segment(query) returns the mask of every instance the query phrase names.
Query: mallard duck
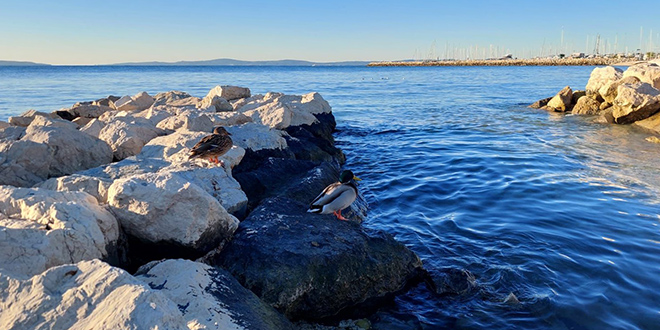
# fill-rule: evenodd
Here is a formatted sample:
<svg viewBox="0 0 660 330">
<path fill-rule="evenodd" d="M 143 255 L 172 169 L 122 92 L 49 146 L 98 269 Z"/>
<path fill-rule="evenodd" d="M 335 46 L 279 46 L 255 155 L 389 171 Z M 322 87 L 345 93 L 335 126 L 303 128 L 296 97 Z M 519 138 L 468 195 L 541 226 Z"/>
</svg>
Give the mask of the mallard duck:
<svg viewBox="0 0 660 330">
<path fill-rule="evenodd" d="M 358 192 L 355 180 L 360 181 L 362 180 L 354 175 L 352 171 L 348 170 L 343 170 L 340 175 L 339 181 L 327 186 L 312 202 L 307 212 L 323 214 L 334 214 L 339 220 L 348 220 L 341 215 L 341 211 L 351 205 L 356 200 Z"/>
<path fill-rule="evenodd" d="M 232 148 L 233 142 L 229 134 L 224 127 L 219 126 L 214 129 L 212 134 L 204 137 L 191 149 L 189 159 L 200 158 L 208 158 L 209 161 L 216 164 L 220 163 L 224 168 L 224 162 L 218 160 L 218 157 L 223 155 Z"/>
</svg>

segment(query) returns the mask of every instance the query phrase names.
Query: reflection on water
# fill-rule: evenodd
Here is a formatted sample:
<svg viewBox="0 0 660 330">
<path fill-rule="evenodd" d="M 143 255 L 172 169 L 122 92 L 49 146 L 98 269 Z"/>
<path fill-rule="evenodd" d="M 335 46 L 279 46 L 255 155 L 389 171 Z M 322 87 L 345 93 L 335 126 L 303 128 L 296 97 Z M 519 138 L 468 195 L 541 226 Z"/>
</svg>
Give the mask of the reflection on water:
<svg viewBox="0 0 660 330">
<path fill-rule="evenodd" d="M 363 179 L 361 189 L 372 208 L 364 225 L 390 232 L 421 256 L 441 292 L 433 293 L 424 285 L 417 286 L 373 317 L 376 328 L 542 329 L 655 329 L 660 323 L 660 267 L 660 243 L 658 195 L 660 147 L 643 140 L 650 135 L 627 126 L 601 125 L 588 118 L 528 109 L 523 105 L 553 94 L 567 84 L 577 88 L 585 86 L 591 67 L 545 68 L 201 68 L 90 68 L 35 69 L 19 71 L 0 68 L 0 116 L 6 117 L 31 107 L 46 111 L 111 94 L 134 94 L 142 90 L 152 93 L 175 89 L 202 96 L 217 83 L 250 86 L 255 94 L 274 90 L 289 93 L 320 92 L 331 104 L 338 122 L 337 143 L 348 155 L 347 165 Z"/>
</svg>

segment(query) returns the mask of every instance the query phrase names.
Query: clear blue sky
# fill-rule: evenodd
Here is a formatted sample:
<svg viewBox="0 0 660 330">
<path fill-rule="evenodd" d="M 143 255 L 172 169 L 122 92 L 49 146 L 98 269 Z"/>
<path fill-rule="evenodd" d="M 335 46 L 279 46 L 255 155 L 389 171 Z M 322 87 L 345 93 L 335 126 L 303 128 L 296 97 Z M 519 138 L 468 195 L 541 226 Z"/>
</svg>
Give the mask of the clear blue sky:
<svg viewBox="0 0 660 330">
<path fill-rule="evenodd" d="M 564 32 L 563 52 L 593 51 L 597 34 L 601 35 L 601 53 L 609 43 L 609 50 L 614 52 L 615 40 L 618 52 L 636 50 L 640 45 L 640 27 L 643 27 L 643 50 L 649 50 L 651 30 L 655 51 L 660 50 L 660 21 L 656 18 L 660 4 L 656 1 L 637 0 L 632 7 L 621 1 L 475 1 L 466 0 L 458 1 L 267 1 L 123 1 L 69 1 L 0 0 L 0 60 L 21 60 L 55 64 L 102 64 L 135 61 L 168 61 L 231 58 L 247 60 L 302 59 L 321 62 L 351 60 L 391 60 L 411 58 L 458 56 L 467 49 L 488 55 L 499 49 L 500 53 L 508 51 L 518 57 L 537 56 L 542 50 L 556 52 L 561 46 L 562 28 Z"/>
</svg>

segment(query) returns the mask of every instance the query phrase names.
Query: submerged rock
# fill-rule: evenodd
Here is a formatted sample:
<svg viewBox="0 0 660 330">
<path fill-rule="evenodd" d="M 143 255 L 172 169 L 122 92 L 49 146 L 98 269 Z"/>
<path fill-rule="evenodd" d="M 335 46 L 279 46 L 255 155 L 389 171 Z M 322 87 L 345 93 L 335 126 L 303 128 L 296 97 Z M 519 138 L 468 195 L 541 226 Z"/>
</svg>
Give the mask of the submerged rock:
<svg viewBox="0 0 660 330">
<path fill-rule="evenodd" d="M 135 278 L 125 271 L 108 265 L 98 260 L 93 260 L 51 268 L 44 272 L 27 279 L 17 279 L 0 272 L 0 328 L 8 330 L 39 329 L 65 330 L 72 329 L 163 329 L 180 330 L 189 329 L 177 305 L 167 298 L 161 293 L 150 289 L 147 284 Z"/>
<path fill-rule="evenodd" d="M 293 325 L 283 316 L 270 306 L 264 303 L 252 292 L 244 288 L 226 271 L 204 264 L 187 260 L 178 259 L 152 262 L 140 268 L 135 276 L 149 285 L 152 290 L 160 292 L 177 304 L 188 327 L 196 329 L 281 329 L 285 330 L 292 329 Z"/>
</svg>

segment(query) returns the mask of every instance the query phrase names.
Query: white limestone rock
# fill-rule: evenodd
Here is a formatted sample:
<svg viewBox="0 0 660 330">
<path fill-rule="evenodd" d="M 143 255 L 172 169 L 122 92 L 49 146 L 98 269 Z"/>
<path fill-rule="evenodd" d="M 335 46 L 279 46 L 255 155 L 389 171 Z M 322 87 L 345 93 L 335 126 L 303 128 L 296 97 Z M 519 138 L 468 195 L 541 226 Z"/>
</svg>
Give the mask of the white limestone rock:
<svg viewBox="0 0 660 330">
<path fill-rule="evenodd" d="M 53 162 L 53 156 L 50 152 L 48 146 L 42 143 L 38 143 L 31 141 L 25 141 L 21 140 L 15 141 L 4 141 L 0 140 L 0 184 L 25 187 L 31 186 L 48 178 L 50 171 L 50 166 Z"/>
<path fill-rule="evenodd" d="M 191 329 L 294 329 L 293 324 L 271 307 L 262 302 L 255 294 L 241 286 L 227 271 L 209 266 L 205 264 L 181 259 L 169 259 L 171 260 L 155 261 L 142 266 L 136 273 L 136 278 L 142 280 L 155 290 L 161 292 L 179 306 L 186 306 L 182 311 L 185 320 Z"/>
<path fill-rule="evenodd" d="M 94 137 L 99 138 L 101 130 L 105 127 L 105 123 L 97 119 L 93 119 L 84 126 L 79 129 L 82 132 Z"/>
<path fill-rule="evenodd" d="M 599 113 L 599 109 L 601 102 L 599 102 L 593 98 L 589 96 L 581 96 L 578 100 L 572 110 L 572 114 L 583 115 L 595 115 Z"/>
<path fill-rule="evenodd" d="M 251 93 L 249 88 L 234 86 L 230 86 L 226 85 L 222 86 L 218 85 L 209 91 L 209 92 L 204 99 L 212 100 L 214 96 L 218 96 L 228 101 L 232 101 L 232 100 L 250 97 Z"/>
<path fill-rule="evenodd" d="M 109 106 L 102 105 L 86 104 L 81 105 L 75 106 L 68 110 L 66 110 L 75 117 L 90 118 L 97 118 L 109 111 L 115 110 Z"/>
<path fill-rule="evenodd" d="M 145 242 L 174 244 L 200 252 L 206 252 L 231 237 L 238 225 L 238 220 L 227 212 L 218 201 L 197 185 L 191 183 L 175 174 L 167 173 L 150 173 L 117 180 L 109 187 L 108 196 L 108 202 L 125 232 L 130 235 Z"/>
<path fill-rule="evenodd" d="M 67 129 L 71 129 L 75 130 L 79 127 L 73 122 L 57 118 L 51 118 L 43 116 L 35 116 L 33 120 L 27 128 L 28 133 L 32 128 L 39 127 L 57 127 Z"/>
<path fill-rule="evenodd" d="M 641 81 L 649 84 L 656 89 L 660 90 L 660 66 L 654 63 L 641 63 L 629 67 L 624 73 L 623 71 L 623 77 L 636 77 Z"/>
<path fill-rule="evenodd" d="M 632 125 L 634 125 L 641 128 L 649 131 L 656 134 L 660 134 L 660 112 L 659 112 L 645 119 L 637 121 Z"/>
<path fill-rule="evenodd" d="M 331 113 L 331 108 L 326 100 L 325 101 L 319 93 L 310 93 L 303 95 L 287 95 L 280 93 L 268 93 L 262 97 L 253 97 L 249 101 L 236 110 L 252 118 L 256 122 L 272 128 L 283 130 L 291 126 L 310 125 L 319 122 L 314 115 L 324 113 Z"/>
<path fill-rule="evenodd" d="M 114 102 L 116 109 L 120 111 L 129 111 L 131 112 L 136 111 L 140 111 L 150 108 L 154 102 L 154 98 L 144 91 L 133 96 L 125 96 Z"/>
<path fill-rule="evenodd" d="M 136 118 L 143 118 L 148 120 L 153 126 L 157 126 L 158 123 L 176 114 L 169 111 L 164 110 L 160 110 L 157 108 L 152 107 L 148 109 L 140 112 L 134 113 L 131 115 Z"/>
<path fill-rule="evenodd" d="M 118 239 L 119 231 L 118 223 L 112 214 L 98 204 L 95 198 L 83 192 L 59 192 L 42 189 L 20 188 L 8 186 L 0 186 L 0 272 L 7 273 L 20 277 L 31 276 L 42 272 L 51 267 L 67 263 L 98 258 L 105 258 L 112 254 Z"/>
<path fill-rule="evenodd" d="M 152 107 L 156 107 L 162 105 L 172 104 L 174 102 L 178 100 L 191 98 L 193 96 L 185 92 L 179 91 L 170 91 L 166 92 L 159 93 L 154 96 L 154 102 Z"/>
<path fill-rule="evenodd" d="M 207 115 L 212 121 L 214 126 L 222 126 L 226 127 L 231 126 L 242 125 L 250 122 L 254 122 L 252 118 L 245 115 L 242 113 L 233 111 L 231 112 L 223 112 L 208 114 Z"/>
<path fill-rule="evenodd" d="M 112 151 L 107 143 L 100 140 L 66 125 L 76 125 L 68 121 L 65 126 L 57 126 L 58 123 L 48 126 L 39 126 L 34 124 L 39 120 L 38 118 L 27 128 L 26 133 L 21 139 L 23 141 L 29 141 L 46 145 L 48 150 L 48 155 L 42 155 L 36 159 L 43 160 L 52 159 L 49 165 L 48 177 L 66 175 L 97 166 L 108 163 L 112 161 Z M 30 172 L 31 168 L 25 168 Z"/>
<path fill-rule="evenodd" d="M 621 69 L 610 66 L 604 67 L 597 67 L 592 71 L 589 79 L 585 89 L 586 89 L 587 95 L 592 96 L 590 95 L 598 94 L 599 89 L 609 81 L 615 81 L 621 79 L 623 76 L 623 72 Z"/>
<path fill-rule="evenodd" d="M 217 95 L 212 95 L 206 97 L 202 100 L 198 106 L 199 109 L 206 109 L 212 112 L 218 112 L 233 111 L 233 106 L 224 98 Z"/>
<path fill-rule="evenodd" d="M 116 159 L 123 159 L 132 156 L 137 155 L 145 144 L 162 133 L 163 131 L 153 126 L 151 122 L 143 118 L 125 117 L 116 117 L 105 125 L 98 135 L 100 139 L 107 142 L 110 146 Z"/>
<path fill-rule="evenodd" d="M 39 329 L 64 330 L 75 329 L 112 329 L 117 330 L 154 329 L 189 330 L 177 305 L 160 292 L 150 289 L 148 285 L 132 276 L 128 272 L 111 266 L 98 260 L 92 260 L 52 268 L 29 279 L 19 279 L 0 273 L 0 328 L 8 330 Z"/>
<path fill-rule="evenodd" d="M 563 112 L 570 110 L 572 107 L 572 97 L 573 93 L 570 87 L 566 86 L 551 99 L 546 106 L 541 109 Z"/>
<path fill-rule="evenodd" d="M 247 196 L 242 190 L 240 184 L 232 177 L 229 169 L 234 163 L 238 163 L 245 153 L 243 149 L 236 146 L 221 158 L 225 162 L 226 170 L 220 166 L 201 160 L 196 160 L 193 162 L 175 163 L 159 170 L 159 174 L 167 173 L 176 175 L 186 181 L 196 185 L 220 202 L 224 209 L 231 214 L 242 214 L 246 211 L 248 200 Z M 229 156 L 233 156 L 233 162 L 224 160 Z"/>
<path fill-rule="evenodd" d="M 255 123 L 248 123 L 243 125 L 226 127 L 227 130 L 231 135 L 234 145 L 239 146 L 245 149 L 249 149 L 253 151 L 258 151 L 264 149 L 283 149 L 288 147 L 284 136 L 286 133 L 280 130 L 274 129 Z"/>
<path fill-rule="evenodd" d="M 185 111 L 185 112 L 167 118 L 157 124 L 158 128 L 169 131 L 175 131 L 180 129 L 194 131 L 212 132 L 214 126 L 212 121 L 208 116 L 197 111 Z"/>
<path fill-rule="evenodd" d="M 107 203 L 107 192 L 112 182 L 111 180 L 103 178 L 79 174 L 71 174 L 73 175 L 59 177 L 55 178 L 51 178 L 35 186 L 40 188 L 57 191 L 73 191 L 84 192 L 96 198 L 101 203 Z"/>
<path fill-rule="evenodd" d="M 618 87 L 616 99 L 614 101 L 612 114 L 616 123 L 621 124 L 626 124 L 647 118 L 656 113 L 660 108 L 660 100 L 659 98 L 660 92 L 649 84 L 644 82 L 629 84 L 623 84 Z"/>
<path fill-rule="evenodd" d="M 18 116 L 8 117 L 8 123 L 12 125 L 17 126 L 25 127 L 29 126 L 33 119 L 37 116 L 41 116 L 49 118 L 53 118 L 55 115 L 50 114 L 34 110 L 35 109 L 31 109 Z"/>
<path fill-rule="evenodd" d="M 619 86 L 623 84 L 633 84 L 641 81 L 637 78 L 632 76 L 628 76 L 618 80 L 610 81 L 606 82 L 598 91 L 598 93 L 603 100 L 609 104 L 613 104 L 616 98 Z"/>
<path fill-rule="evenodd" d="M 8 127 L 0 128 L 0 140 L 19 140 L 23 135 L 24 137 L 26 129 L 25 127 L 17 126 L 6 126 Z"/>
<path fill-rule="evenodd" d="M 204 137 L 210 134 L 209 132 L 200 132 L 184 130 L 180 130 L 168 135 L 155 138 L 146 145 L 138 156 L 138 158 L 161 158 L 169 162 L 184 162 L 188 160 L 189 153 L 193 146 Z M 229 169 L 239 164 L 245 153 L 244 149 L 234 145 L 234 147 L 219 159 L 224 161 Z M 200 164 L 205 162 L 202 159 Z"/>
</svg>

